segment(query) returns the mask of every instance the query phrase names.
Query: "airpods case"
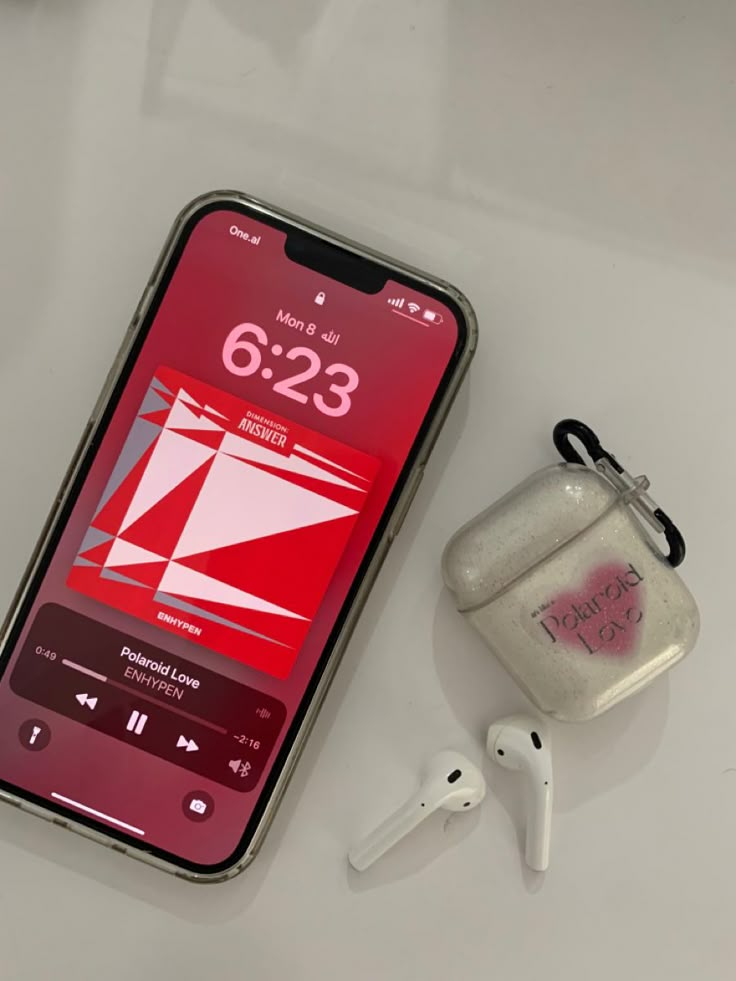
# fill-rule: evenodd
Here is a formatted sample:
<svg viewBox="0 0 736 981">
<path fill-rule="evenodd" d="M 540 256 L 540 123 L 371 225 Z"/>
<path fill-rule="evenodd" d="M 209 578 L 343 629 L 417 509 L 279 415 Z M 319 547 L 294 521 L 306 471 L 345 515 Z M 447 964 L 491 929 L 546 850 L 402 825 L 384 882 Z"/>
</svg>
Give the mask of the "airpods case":
<svg viewBox="0 0 736 981">
<path fill-rule="evenodd" d="M 555 428 L 555 442 L 567 462 L 539 470 L 458 531 L 447 545 L 442 561 L 444 580 L 455 597 L 457 607 L 540 710 L 562 721 L 582 721 L 595 717 L 643 687 L 686 655 L 695 645 L 700 621 L 695 601 L 674 567 L 684 559 L 685 547 L 678 529 L 649 496 L 647 477 L 632 478 L 600 445 L 594 433 L 582 423 L 567 419 Z M 588 468 L 570 442 L 570 435 L 582 440 L 597 469 Z M 670 550 L 666 556 L 658 549 L 642 522 L 665 536 Z"/>
</svg>

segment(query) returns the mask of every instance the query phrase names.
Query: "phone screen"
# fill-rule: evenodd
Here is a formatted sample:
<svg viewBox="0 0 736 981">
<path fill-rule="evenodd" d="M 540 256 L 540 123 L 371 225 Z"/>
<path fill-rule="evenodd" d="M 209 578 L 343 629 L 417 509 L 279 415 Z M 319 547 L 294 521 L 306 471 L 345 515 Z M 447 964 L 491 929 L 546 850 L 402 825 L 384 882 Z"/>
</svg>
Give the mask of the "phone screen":
<svg viewBox="0 0 736 981">
<path fill-rule="evenodd" d="M 384 273 L 367 290 L 300 262 L 287 225 L 244 208 L 221 204 L 192 218 L 176 249 L 51 548 L 4 653 L 0 698 L 0 776 L 3 786 L 194 871 L 226 868 L 243 853 L 309 702 L 368 559 L 379 537 L 422 428 L 464 342 L 465 325 L 453 302 L 369 260 L 360 260 Z"/>
</svg>

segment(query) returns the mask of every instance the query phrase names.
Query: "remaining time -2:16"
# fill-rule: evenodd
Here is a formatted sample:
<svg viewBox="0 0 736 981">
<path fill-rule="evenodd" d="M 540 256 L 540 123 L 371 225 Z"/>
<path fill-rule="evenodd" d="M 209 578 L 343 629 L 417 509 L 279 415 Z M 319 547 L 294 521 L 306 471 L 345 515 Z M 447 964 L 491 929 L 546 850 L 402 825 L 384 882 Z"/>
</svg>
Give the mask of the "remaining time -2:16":
<svg viewBox="0 0 736 981">
<path fill-rule="evenodd" d="M 256 374 L 260 368 L 261 376 L 268 381 L 274 373 L 270 367 L 261 368 L 264 350 L 268 349 L 269 341 L 266 331 L 258 325 L 251 323 L 241 323 L 228 334 L 223 348 L 222 357 L 225 368 L 234 375 L 245 377 Z M 325 415 L 336 417 L 345 415 L 351 408 L 350 394 L 356 390 L 359 384 L 359 376 L 353 368 L 345 364 L 335 363 L 324 368 L 324 374 L 333 380 L 329 386 L 328 394 L 313 393 L 311 397 L 317 409 Z M 307 367 L 273 384 L 274 391 L 303 404 L 309 402 L 309 395 L 298 388 L 318 375 L 323 370 L 320 356 L 312 349 L 302 346 L 297 346 L 285 352 L 285 359 L 295 362 L 306 362 Z M 280 357 L 284 351 L 281 345 L 275 344 L 270 350 L 273 357 Z"/>
<path fill-rule="evenodd" d="M 258 739 L 250 737 L 245 734 L 235 734 L 234 739 L 242 745 L 257 751 L 261 748 L 261 741 Z"/>
</svg>

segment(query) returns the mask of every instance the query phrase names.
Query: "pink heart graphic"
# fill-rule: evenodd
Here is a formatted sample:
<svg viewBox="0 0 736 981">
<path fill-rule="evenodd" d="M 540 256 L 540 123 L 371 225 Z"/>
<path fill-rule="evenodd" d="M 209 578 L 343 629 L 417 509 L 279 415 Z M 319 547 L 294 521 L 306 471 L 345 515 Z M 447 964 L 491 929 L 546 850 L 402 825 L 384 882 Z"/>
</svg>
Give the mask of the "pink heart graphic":
<svg viewBox="0 0 736 981">
<path fill-rule="evenodd" d="M 582 650 L 589 654 L 627 655 L 637 650 L 645 611 L 645 590 L 643 578 L 632 564 L 610 563 L 594 569 L 587 577 L 581 588 L 559 594 L 537 621 L 553 642 Z"/>
</svg>

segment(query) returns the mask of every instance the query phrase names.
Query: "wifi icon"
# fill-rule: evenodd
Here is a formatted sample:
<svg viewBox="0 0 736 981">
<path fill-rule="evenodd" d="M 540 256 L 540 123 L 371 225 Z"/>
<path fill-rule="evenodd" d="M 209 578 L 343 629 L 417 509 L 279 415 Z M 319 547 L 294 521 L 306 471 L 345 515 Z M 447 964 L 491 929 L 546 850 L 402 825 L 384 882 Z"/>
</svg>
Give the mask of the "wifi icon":
<svg viewBox="0 0 736 981">
<path fill-rule="evenodd" d="M 416 314 L 420 309 L 420 305 L 413 302 L 409 302 L 407 306 L 411 314 Z"/>
</svg>

